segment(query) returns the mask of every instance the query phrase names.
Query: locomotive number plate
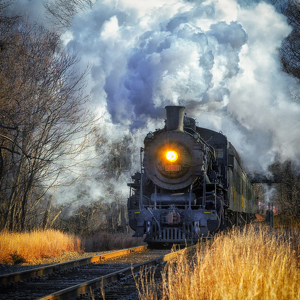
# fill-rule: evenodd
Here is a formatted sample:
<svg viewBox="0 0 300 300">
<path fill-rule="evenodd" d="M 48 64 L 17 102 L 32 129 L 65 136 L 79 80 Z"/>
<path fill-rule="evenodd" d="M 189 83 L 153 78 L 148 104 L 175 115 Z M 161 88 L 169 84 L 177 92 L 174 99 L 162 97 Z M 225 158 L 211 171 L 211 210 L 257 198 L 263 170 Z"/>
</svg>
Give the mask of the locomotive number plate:
<svg viewBox="0 0 300 300">
<path fill-rule="evenodd" d="M 169 171 L 167 172 L 174 171 L 179 171 L 181 170 L 181 166 L 179 165 L 165 165 L 165 171 Z"/>
</svg>

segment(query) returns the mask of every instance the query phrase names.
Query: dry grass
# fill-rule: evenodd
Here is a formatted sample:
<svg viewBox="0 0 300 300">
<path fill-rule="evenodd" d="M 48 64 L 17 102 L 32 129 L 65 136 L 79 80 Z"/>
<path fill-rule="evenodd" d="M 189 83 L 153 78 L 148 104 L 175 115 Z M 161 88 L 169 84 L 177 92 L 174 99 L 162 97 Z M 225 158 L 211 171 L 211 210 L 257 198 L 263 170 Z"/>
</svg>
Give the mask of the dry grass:
<svg viewBox="0 0 300 300">
<path fill-rule="evenodd" d="M 54 257 L 66 252 L 81 252 L 81 240 L 73 235 L 66 234 L 56 230 L 40 230 L 36 231 L 23 233 L 15 233 L 4 231 L 0 232 L 0 263 L 15 264 L 25 262 L 29 263 L 48 257 Z"/>
<path fill-rule="evenodd" d="M 283 300 L 300 299 L 300 291 L 299 287 L 300 277 L 299 261 L 300 257 L 299 245 L 300 231 L 294 231 L 286 232 L 277 230 L 270 233 L 267 228 L 250 226 L 241 231 L 235 229 L 229 233 L 217 236 L 211 244 L 200 244 L 195 257 L 191 261 L 182 256 L 177 263 L 170 263 L 165 269 L 163 276 L 163 281 L 160 287 L 152 283 L 152 288 L 146 287 L 145 282 L 150 279 L 143 278 L 144 282 L 140 289 L 140 299 L 158 299 L 156 290 L 160 291 L 159 299 L 181 300 L 190 299 L 224 299 L 231 300 L 242 299 L 257 300 L 278 299 Z"/>
</svg>

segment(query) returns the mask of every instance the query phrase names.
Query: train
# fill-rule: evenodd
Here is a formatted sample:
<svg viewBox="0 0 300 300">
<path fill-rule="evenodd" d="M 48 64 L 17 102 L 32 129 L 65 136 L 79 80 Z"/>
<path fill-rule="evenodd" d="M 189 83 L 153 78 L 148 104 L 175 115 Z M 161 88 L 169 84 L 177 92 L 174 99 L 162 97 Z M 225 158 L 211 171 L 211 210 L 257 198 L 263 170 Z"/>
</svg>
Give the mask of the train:
<svg viewBox="0 0 300 300">
<path fill-rule="evenodd" d="M 195 243 L 201 238 L 212 236 L 217 232 L 229 227 L 248 223 L 254 219 L 258 206 L 255 191 L 243 167 L 241 158 L 236 150 L 224 134 L 209 129 L 198 127 L 194 118 L 186 116 L 184 106 L 166 106 L 166 116 L 164 128 L 149 132 L 144 139 L 144 147 L 140 147 L 140 171 L 131 176 L 132 182 L 128 183 L 130 192 L 127 204 L 129 225 L 134 232 L 133 237 L 141 237 L 145 236 L 144 241 L 150 245 L 182 244 Z"/>
</svg>

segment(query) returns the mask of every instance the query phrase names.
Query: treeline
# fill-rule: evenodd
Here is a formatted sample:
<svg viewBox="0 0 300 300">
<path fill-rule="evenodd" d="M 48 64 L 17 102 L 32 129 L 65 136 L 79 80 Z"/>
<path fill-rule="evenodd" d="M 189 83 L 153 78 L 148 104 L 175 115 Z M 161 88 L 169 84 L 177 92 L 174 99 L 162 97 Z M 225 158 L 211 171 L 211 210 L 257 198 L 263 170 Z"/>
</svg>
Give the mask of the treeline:
<svg viewBox="0 0 300 300">
<path fill-rule="evenodd" d="M 290 226 L 300 226 L 300 178 L 299 165 L 291 161 L 287 161 L 283 163 L 277 162 L 271 165 L 269 169 L 273 175 L 273 179 L 275 183 L 271 186 L 275 188 L 275 193 L 270 200 L 274 202 L 278 210 L 277 215 L 278 222 L 283 225 Z"/>
<path fill-rule="evenodd" d="M 117 232 L 128 232 L 129 228 L 127 222 L 127 216 L 126 205 L 121 197 L 108 202 L 103 198 L 95 202 L 93 202 L 88 205 L 80 205 L 72 211 L 70 211 L 68 205 L 64 205 L 52 207 L 52 215 L 49 220 L 55 221 L 47 227 L 60 230 L 85 237 L 94 235 L 100 232 L 116 233 Z M 56 214 L 60 214 L 60 218 L 55 218 Z"/>
<path fill-rule="evenodd" d="M 44 205 L 40 205 L 33 215 L 32 213 L 28 226 L 30 229 L 54 229 L 86 237 L 91 236 L 100 232 L 116 233 L 117 232 L 128 232 L 129 228 L 127 222 L 126 202 L 124 202 L 124 196 L 119 194 L 118 196 L 116 195 L 108 201 L 103 197 L 99 197 L 98 201 L 93 201 L 86 204 L 81 204 L 87 201 L 78 202 L 74 205 L 71 201 L 67 203 L 56 205 L 53 203 L 43 201 Z"/>
<path fill-rule="evenodd" d="M 128 232 L 129 229 L 127 219 L 127 196 L 130 190 L 126 190 L 126 196 L 114 187 L 120 183 L 122 183 L 130 177 L 122 178 L 124 174 L 128 175 L 132 167 L 133 154 L 132 145 L 133 141 L 131 136 L 126 135 L 119 140 L 113 141 L 109 141 L 101 135 L 98 135 L 93 132 L 93 143 L 96 152 L 100 159 L 93 161 L 99 163 L 94 166 L 97 170 L 96 174 L 93 171 L 93 178 L 88 178 L 88 181 L 82 180 L 76 182 L 73 187 L 67 187 L 66 192 L 68 199 L 64 204 L 57 205 L 55 199 L 50 195 L 45 195 L 44 200 L 40 206 L 38 211 L 31 217 L 29 228 L 55 229 L 76 234 L 83 236 L 90 236 L 102 232 L 114 233 L 119 232 Z M 101 196 L 95 196 L 94 193 L 100 191 Z M 104 151 L 106 156 L 101 157 Z M 91 186 L 91 182 L 97 186 Z"/>
</svg>

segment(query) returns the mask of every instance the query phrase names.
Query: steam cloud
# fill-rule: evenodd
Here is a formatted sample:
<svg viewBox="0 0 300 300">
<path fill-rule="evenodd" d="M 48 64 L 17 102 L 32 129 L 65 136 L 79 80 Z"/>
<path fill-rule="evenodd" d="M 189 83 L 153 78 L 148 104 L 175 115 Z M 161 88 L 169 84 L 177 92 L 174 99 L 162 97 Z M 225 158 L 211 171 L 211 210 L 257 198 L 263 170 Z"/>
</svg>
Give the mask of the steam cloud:
<svg viewBox="0 0 300 300">
<path fill-rule="evenodd" d="M 184 105 L 188 115 L 196 118 L 199 126 L 223 132 L 237 149 L 249 171 L 265 171 L 274 158 L 279 153 L 282 159 L 289 158 L 299 160 L 298 146 L 300 141 L 300 112 L 299 87 L 294 79 L 281 71 L 278 49 L 282 41 L 291 31 L 284 16 L 277 13 L 274 7 L 263 2 L 242 7 L 236 0 L 209 0 L 205 1 L 163 0 L 142 1 L 130 0 L 97 0 L 91 11 L 86 11 L 74 19 L 72 28 L 63 36 L 67 51 L 78 51 L 82 58 L 81 64 L 93 64 L 88 87 L 92 94 L 93 104 L 119 130 L 128 130 L 140 137 L 148 131 L 159 127 L 165 115 L 164 105 Z"/>
</svg>

